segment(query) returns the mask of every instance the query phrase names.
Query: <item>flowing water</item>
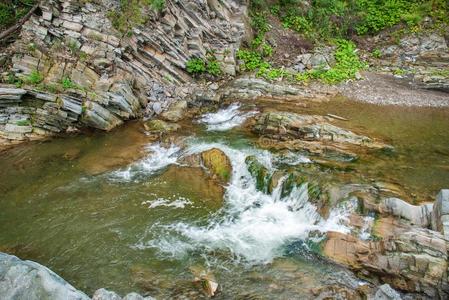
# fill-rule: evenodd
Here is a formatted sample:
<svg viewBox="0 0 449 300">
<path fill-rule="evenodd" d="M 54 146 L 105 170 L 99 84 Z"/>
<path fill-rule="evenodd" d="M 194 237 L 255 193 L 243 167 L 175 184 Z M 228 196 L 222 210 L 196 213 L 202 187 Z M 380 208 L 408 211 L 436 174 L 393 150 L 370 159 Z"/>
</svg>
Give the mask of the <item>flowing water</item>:
<svg viewBox="0 0 449 300">
<path fill-rule="evenodd" d="M 206 114 L 166 141 L 157 142 L 146 136 L 137 121 L 109 133 L 97 133 L 18 146 L 0 155 L 0 250 L 42 263 L 52 269 L 79 289 L 91 293 L 102 286 L 123 293 L 135 291 L 161 298 L 200 298 L 204 296 L 192 282 L 194 276 L 203 270 L 213 275 L 220 284 L 219 299 L 294 299 L 311 297 L 311 289 L 327 285 L 338 285 L 353 289 L 362 283 L 350 272 L 327 261 L 318 254 L 317 247 L 327 231 L 349 232 L 353 229 L 348 221 L 348 215 L 357 208 L 353 200 L 342 201 L 324 214 L 310 201 L 307 183 L 293 188 L 287 193 L 282 192 L 280 183 L 270 194 L 257 191 L 255 179 L 248 170 L 244 159 L 253 155 L 268 171 L 300 169 L 322 184 L 370 183 L 379 181 L 394 182 L 406 190 L 410 201 L 432 200 L 438 190 L 449 186 L 449 110 L 395 108 L 356 104 L 339 98 L 327 103 L 310 103 L 305 107 L 279 102 L 275 109 L 308 113 L 325 114 L 330 113 L 346 117 L 349 121 L 335 121 L 340 125 L 387 141 L 396 148 L 394 153 L 363 157 L 350 165 L 353 171 L 316 168 L 313 158 L 301 153 L 286 152 L 274 153 L 257 148 L 254 137 L 241 127 L 245 120 L 258 112 L 274 108 L 270 100 L 262 100 L 251 105 L 233 104 L 215 113 Z M 184 158 L 212 148 L 220 148 L 230 159 L 233 169 L 229 184 L 223 187 L 206 176 L 200 168 L 185 166 Z M 372 216 L 365 216 L 360 238 L 370 239 L 369 226 L 373 221 Z"/>
</svg>

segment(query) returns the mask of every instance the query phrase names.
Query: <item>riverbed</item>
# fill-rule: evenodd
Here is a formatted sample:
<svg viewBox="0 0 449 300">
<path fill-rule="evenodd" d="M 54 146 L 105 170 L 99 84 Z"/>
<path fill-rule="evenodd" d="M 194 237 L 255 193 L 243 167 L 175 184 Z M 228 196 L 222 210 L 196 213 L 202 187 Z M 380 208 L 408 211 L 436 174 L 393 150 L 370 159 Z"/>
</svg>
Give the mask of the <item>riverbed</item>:
<svg viewBox="0 0 449 300">
<path fill-rule="evenodd" d="M 376 184 L 401 190 L 404 200 L 414 204 L 432 201 L 439 190 L 449 186 L 449 109 L 379 106 L 354 102 L 339 97 L 328 101 L 313 101 L 297 103 L 261 99 L 225 107 L 218 113 L 182 123 L 182 129 L 161 141 L 148 135 L 137 120 L 108 133 L 96 132 L 70 137 L 23 144 L 0 154 L 0 251 L 36 261 L 52 269 L 77 288 L 89 294 L 102 286 L 124 294 L 133 291 L 163 299 L 205 297 L 200 288 L 192 284 L 193 278 L 204 271 L 221 285 L 217 299 L 239 298 L 252 299 L 285 299 L 311 297 L 312 291 L 324 286 L 336 285 L 354 289 L 365 284 L 349 271 L 324 259 L 318 249 L 321 236 L 328 231 L 350 232 L 352 228 L 346 219 L 353 208 L 347 201 L 335 206 L 325 217 L 308 200 L 301 188 L 294 189 L 286 196 L 275 190 L 270 194 L 258 191 L 245 163 L 247 156 L 253 156 L 271 172 L 278 170 L 303 170 L 320 185 Z M 333 123 L 392 145 L 394 150 L 359 156 L 358 160 L 344 163 L 344 168 L 317 165 L 313 157 L 301 152 L 272 152 L 261 148 L 257 138 L 242 125 L 256 113 L 275 109 L 305 114 L 334 115 L 345 119 L 334 118 Z M 233 171 L 229 185 L 218 186 L 197 169 L 182 164 L 183 158 L 212 148 L 219 148 L 231 159 Z"/>
</svg>

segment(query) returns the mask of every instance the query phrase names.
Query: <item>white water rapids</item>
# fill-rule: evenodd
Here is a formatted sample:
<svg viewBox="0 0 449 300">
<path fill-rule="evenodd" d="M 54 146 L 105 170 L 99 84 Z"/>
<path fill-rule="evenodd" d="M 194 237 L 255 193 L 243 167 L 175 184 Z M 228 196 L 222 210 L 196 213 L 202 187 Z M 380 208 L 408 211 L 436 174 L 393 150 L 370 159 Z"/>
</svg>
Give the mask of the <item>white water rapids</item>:
<svg viewBox="0 0 449 300">
<path fill-rule="evenodd" d="M 212 131 L 225 131 L 240 125 L 248 118 L 252 116 L 257 113 L 255 111 L 245 112 L 240 112 L 240 104 L 236 103 L 233 103 L 226 108 L 218 110 L 217 112 L 204 114 L 198 121 L 207 125 L 207 130 Z"/>
<path fill-rule="evenodd" d="M 138 172 L 145 170 L 154 173 L 156 165 L 152 168 L 145 167 L 149 162 L 158 161 L 158 166 L 163 168 L 170 163 L 175 163 L 177 158 L 183 155 L 187 156 L 213 148 L 220 148 L 230 159 L 233 169 L 230 183 L 225 188 L 224 205 L 222 209 L 208 218 L 205 226 L 203 219 L 202 225 L 179 222 L 167 225 L 155 224 L 151 231 L 157 229 L 163 232 L 155 238 L 149 238 L 146 234 L 132 247 L 140 249 L 156 248 L 161 255 L 182 258 L 190 251 L 229 251 L 237 258 L 252 263 L 264 263 L 269 262 L 274 258 L 282 255 L 284 246 L 299 240 L 304 241 L 308 239 L 311 232 L 318 232 L 337 231 L 347 233 L 350 229 L 347 224 L 347 216 L 352 209 L 352 205 L 341 206 L 332 210 L 328 219 L 323 219 L 318 213 L 315 206 L 308 201 L 307 184 L 294 188 L 288 196 L 281 198 L 281 183 L 271 194 L 266 194 L 257 190 L 255 180 L 248 171 L 245 160 L 250 155 L 254 155 L 258 161 L 272 171 L 275 158 L 270 152 L 252 148 L 242 149 L 235 149 L 221 143 L 203 143 L 193 142 L 182 154 L 177 147 L 173 146 L 166 148 L 156 145 L 151 146 L 153 153 L 148 158 L 143 160 L 135 166 L 127 169 L 123 174 L 125 179 L 133 176 L 133 171 Z M 158 202 L 144 203 L 156 206 L 161 205 L 179 208 L 179 203 L 170 204 L 160 198 Z"/>
</svg>

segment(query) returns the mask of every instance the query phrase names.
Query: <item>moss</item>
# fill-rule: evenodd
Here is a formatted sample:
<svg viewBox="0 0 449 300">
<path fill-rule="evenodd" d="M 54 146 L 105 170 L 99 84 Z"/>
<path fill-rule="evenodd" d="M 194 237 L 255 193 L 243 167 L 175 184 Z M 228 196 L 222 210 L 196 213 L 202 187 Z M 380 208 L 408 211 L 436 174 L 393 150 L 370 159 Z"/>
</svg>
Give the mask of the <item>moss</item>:
<svg viewBox="0 0 449 300">
<path fill-rule="evenodd" d="M 202 161 L 205 167 L 209 169 L 219 180 L 225 183 L 229 182 L 231 176 L 232 170 L 231 162 L 224 152 L 216 148 L 214 148 L 201 153 Z"/>
<path fill-rule="evenodd" d="M 257 158 L 254 156 L 248 156 L 245 160 L 246 165 L 247 163 L 248 170 L 255 179 L 256 181 L 256 189 L 265 193 L 269 192 L 269 187 L 271 179 L 271 175 L 267 168 L 265 168 L 262 164 L 258 162 Z"/>
</svg>

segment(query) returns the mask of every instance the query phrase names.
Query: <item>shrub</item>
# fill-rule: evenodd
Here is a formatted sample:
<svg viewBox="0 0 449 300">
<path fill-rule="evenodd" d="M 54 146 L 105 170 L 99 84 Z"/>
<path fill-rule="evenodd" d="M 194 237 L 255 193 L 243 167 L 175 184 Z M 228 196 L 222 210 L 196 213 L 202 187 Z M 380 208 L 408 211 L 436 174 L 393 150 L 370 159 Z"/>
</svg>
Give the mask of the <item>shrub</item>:
<svg viewBox="0 0 449 300">
<path fill-rule="evenodd" d="M 43 81 L 43 75 L 36 70 L 35 70 L 26 78 L 26 82 L 30 84 L 36 85 Z"/>
<path fill-rule="evenodd" d="M 213 55 L 208 55 L 207 60 L 207 61 L 204 60 L 200 58 L 193 58 L 186 62 L 186 69 L 188 73 L 190 73 L 194 75 L 199 75 L 205 73 L 207 73 L 214 76 L 219 76 L 222 72 L 220 64 Z"/>
<path fill-rule="evenodd" d="M 188 61 L 187 60 L 186 66 L 187 72 L 191 73 L 192 74 L 200 74 L 205 72 L 206 70 L 206 65 L 205 61 L 200 58 L 193 58 Z"/>
<path fill-rule="evenodd" d="M 65 89 L 69 89 L 77 87 L 75 86 L 77 85 L 73 83 L 70 78 L 66 77 L 64 77 L 61 82 L 61 84 L 64 90 Z"/>
<path fill-rule="evenodd" d="M 6 28 L 12 25 L 26 14 L 34 4 L 36 0 L 3 0 L 0 4 L 0 29 Z"/>
</svg>

